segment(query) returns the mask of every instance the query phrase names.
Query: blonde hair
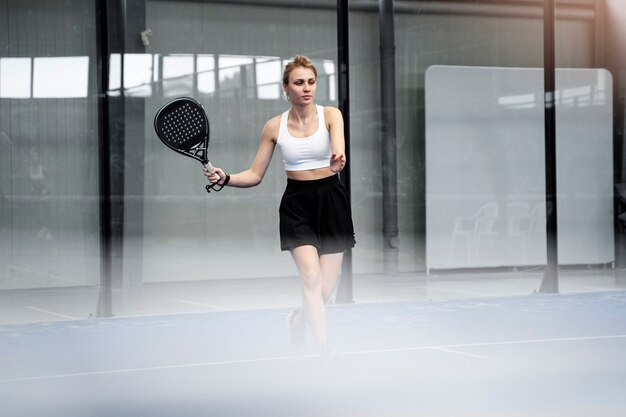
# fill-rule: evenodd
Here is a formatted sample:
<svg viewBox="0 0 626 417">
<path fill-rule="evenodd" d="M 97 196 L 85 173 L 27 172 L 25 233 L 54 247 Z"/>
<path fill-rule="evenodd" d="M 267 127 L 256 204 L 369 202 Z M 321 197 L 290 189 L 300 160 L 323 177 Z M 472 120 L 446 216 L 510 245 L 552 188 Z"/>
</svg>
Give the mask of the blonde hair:
<svg viewBox="0 0 626 417">
<path fill-rule="evenodd" d="M 286 64 L 283 73 L 283 84 L 284 86 L 288 85 L 289 81 L 289 76 L 291 72 L 297 68 L 304 67 L 302 68 L 307 68 L 313 71 L 316 79 L 317 77 L 317 71 L 315 67 L 309 58 L 303 55 L 296 55 L 293 60 Z"/>
</svg>

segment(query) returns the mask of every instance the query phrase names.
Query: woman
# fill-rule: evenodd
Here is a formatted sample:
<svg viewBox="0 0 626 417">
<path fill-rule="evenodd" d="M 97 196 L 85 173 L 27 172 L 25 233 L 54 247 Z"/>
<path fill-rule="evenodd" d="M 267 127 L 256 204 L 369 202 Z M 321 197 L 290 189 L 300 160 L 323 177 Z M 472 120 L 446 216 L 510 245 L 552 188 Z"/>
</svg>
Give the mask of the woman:
<svg viewBox="0 0 626 417">
<path fill-rule="evenodd" d="M 345 189 L 339 182 L 338 174 L 346 165 L 343 117 L 337 108 L 319 106 L 314 103 L 316 90 L 317 72 L 309 58 L 299 55 L 286 65 L 283 74 L 283 89 L 291 106 L 289 110 L 270 119 L 263 128 L 256 157 L 249 169 L 235 174 L 226 174 L 221 168 L 205 169 L 205 174 L 212 183 L 244 188 L 258 185 L 264 177 L 276 145 L 280 146 L 287 177 L 287 187 L 281 201 L 279 213 L 281 250 L 289 250 L 300 274 L 302 293 L 302 308 L 289 315 L 290 341 L 291 356 L 301 356 L 305 349 L 305 322 L 308 326 L 323 358 L 330 359 L 333 353 L 328 346 L 326 331 L 326 305 L 336 286 L 342 263 L 344 250 L 353 247 L 355 243 L 350 209 Z"/>
</svg>

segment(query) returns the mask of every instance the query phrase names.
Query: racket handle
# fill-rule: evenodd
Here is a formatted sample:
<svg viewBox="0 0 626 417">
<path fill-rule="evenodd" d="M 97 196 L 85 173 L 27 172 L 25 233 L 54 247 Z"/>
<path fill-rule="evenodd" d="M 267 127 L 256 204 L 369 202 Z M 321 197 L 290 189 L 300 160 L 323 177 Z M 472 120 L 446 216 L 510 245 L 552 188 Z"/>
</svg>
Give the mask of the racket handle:
<svg viewBox="0 0 626 417">
<path fill-rule="evenodd" d="M 212 190 L 215 191 L 220 191 L 223 187 L 224 189 L 224 185 L 220 185 L 216 183 L 211 183 L 213 184 L 206 185 L 205 189 L 209 194 Z M 214 169 L 214 168 L 210 162 L 209 160 L 205 165 L 206 169 L 210 171 Z M 218 187 L 220 188 L 215 188 Z"/>
</svg>

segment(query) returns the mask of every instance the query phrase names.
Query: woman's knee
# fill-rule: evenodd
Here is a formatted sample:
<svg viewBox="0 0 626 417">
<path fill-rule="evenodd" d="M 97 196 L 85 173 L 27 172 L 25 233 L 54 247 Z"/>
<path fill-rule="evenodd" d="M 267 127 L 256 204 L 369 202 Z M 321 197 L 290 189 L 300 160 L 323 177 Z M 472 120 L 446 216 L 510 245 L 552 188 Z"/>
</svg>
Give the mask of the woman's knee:
<svg viewBox="0 0 626 417">
<path fill-rule="evenodd" d="M 323 291 L 323 275 L 320 270 L 312 269 L 302 269 L 300 272 L 300 277 L 302 285 L 305 290 L 314 291 Z"/>
<path fill-rule="evenodd" d="M 335 281 L 331 284 L 326 283 L 328 282 L 324 282 L 324 284 L 322 288 L 322 295 L 326 303 L 329 300 L 334 292 L 335 288 Z"/>
</svg>

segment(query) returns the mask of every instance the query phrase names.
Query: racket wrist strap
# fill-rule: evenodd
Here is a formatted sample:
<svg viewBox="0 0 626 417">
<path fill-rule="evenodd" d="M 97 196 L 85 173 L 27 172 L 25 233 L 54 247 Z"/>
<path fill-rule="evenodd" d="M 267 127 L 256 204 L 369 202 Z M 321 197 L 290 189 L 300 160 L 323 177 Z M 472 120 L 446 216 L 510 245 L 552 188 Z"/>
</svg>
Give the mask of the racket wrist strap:
<svg viewBox="0 0 626 417">
<path fill-rule="evenodd" d="M 226 174 L 225 177 L 225 179 L 222 185 L 222 187 L 226 186 L 229 183 L 230 179 L 230 174 Z"/>
</svg>

